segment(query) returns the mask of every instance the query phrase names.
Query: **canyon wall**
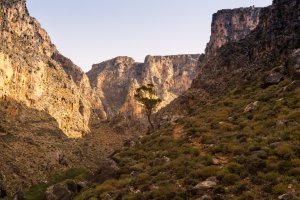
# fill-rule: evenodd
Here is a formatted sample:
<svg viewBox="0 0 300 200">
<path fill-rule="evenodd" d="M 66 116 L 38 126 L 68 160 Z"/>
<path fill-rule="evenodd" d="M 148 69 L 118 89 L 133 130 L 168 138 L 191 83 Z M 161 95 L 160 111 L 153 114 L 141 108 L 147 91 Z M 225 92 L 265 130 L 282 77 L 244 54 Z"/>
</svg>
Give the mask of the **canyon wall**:
<svg viewBox="0 0 300 200">
<path fill-rule="evenodd" d="M 121 113 L 134 116 L 140 116 L 142 108 L 134 99 L 134 92 L 136 88 L 144 84 L 153 83 L 162 101 L 159 108 L 163 108 L 187 90 L 199 73 L 201 68 L 209 61 L 209 57 L 228 42 L 243 40 L 258 24 L 261 8 L 254 7 L 220 11 L 213 15 L 211 39 L 206 48 L 206 55 L 146 56 L 144 63 L 138 63 L 128 57 L 120 57 L 94 65 L 90 71 L 86 74 L 69 59 L 60 54 L 52 43 L 49 37 L 36 20 L 28 15 L 25 1 L 20 0 L 14 1 L 1 1 L 0 29 L 1 39 L 0 66 L 2 76 L 0 80 L 0 95 L 2 99 L 13 99 L 31 108 L 45 111 L 57 120 L 59 128 L 69 137 L 78 137 L 89 132 L 89 124 L 92 119 L 98 121 L 110 118 Z"/>
<path fill-rule="evenodd" d="M 229 42 L 238 41 L 245 38 L 252 30 L 254 30 L 259 23 L 259 16 L 262 8 L 250 7 L 249 8 L 245 8 L 229 9 L 221 10 L 214 14 L 213 16 L 211 28 L 211 33 L 210 42 L 207 44 L 206 53 L 207 56 L 215 51 L 224 45 Z"/>
<path fill-rule="evenodd" d="M 136 63 L 132 58 L 120 57 L 94 65 L 90 72 L 86 74 L 69 59 L 59 53 L 46 32 L 34 18 L 30 17 L 24 0 L 8 1 L 1 1 L 0 23 L 1 27 L 0 33 L 1 37 L 0 58 L 0 95 L 1 101 L 16 102 L 29 108 L 39 110 L 47 113 L 57 121 L 58 127 L 67 137 L 79 137 L 89 132 L 89 126 L 92 110 L 92 118 L 97 121 L 108 119 L 120 113 L 133 116 L 139 116 L 142 108 L 134 100 L 134 90 L 143 84 L 153 83 L 163 101 L 160 108 L 165 106 L 183 92 L 188 89 L 199 70 L 199 55 L 157 56 L 147 56 L 144 63 Z M 2 126 L 10 127 L 14 125 L 14 121 L 18 113 L 22 113 L 20 106 L 11 105 L 5 110 L 1 109 L 2 115 L 1 122 Z"/>
<path fill-rule="evenodd" d="M 147 56 L 144 63 L 137 63 L 132 58 L 126 57 L 120 57 L 94 65 L 92 69 L 87 74 L 90 80 L 95 101 L 103 102 L 103 107 L 108 118 L 120 113 L 138 116 L 141 112 L 141 107 L 134 99 L 134 93 L 136 88 L 144 84 L 153 83 L 162 101 L 159 108 L 164 107 L 173 100 L 190 87 L 192 81 L 197 75 L 200 68 L 199 63 L 203 58 L 203 56 L 197 55 L 179 55 L 175 56 Z"/>
<path fill-rule="evenodd" d="M 61 64 L 52 58 L 53 55 L 58 53 L 55 47 L 52 43 L 47 33 L 43 30 L 38 22 L 33 18 L 29 16 L 24 0 L 12 1 L 5 0 L 0 2 L 0 95 L 1 101 L 7 101 L 11 99 L 23 104 L 28 107 L 47 112 L 57 120 L 59 128 L 69 137 L 79 137 L 83 134 L 89 132 L 88 124 L 90 113 L 90 104 L 81 93 L 74 81 L 77 83 L 77 79 L 70 76 L 65 72 Z M 3 126 L 10 124 L 9 121 L 13 122 L 16 118 L 12 115 L 11 117 L 8 116 L 4 119 L 0 119 Z M 2 111 L 17 114 L 20 110 L 13 110 Z M 3 112 L 2 116 L 7 114 Z"/>
<path fill-rule="evenodd" d="M 299 36 L 300 28 L 299 14 L 300 12 L 300 2 L 296 0 L 275 0 L 272 6 L 267 7 L 260 10 L 259 22 L 255 29 L 245 36 L 245 38 L 238 41 L 232 41 L 225 44 L 217 50 L 205 56 L 205 62 L 199 73 L 199 75 L 193 82 L 191 88 L 161 111 L 169 123 L 176 114 L 178 118 L 191 110 L 190 109 L 198 105 L 203 105 L 206 99 L 212 96 L 220 96 L 225 93 L 238 87 L 254 84 L 260 85 L 264 83 L 264 77 L 268 77 L 275 70 L 280 77 L 288 77 L 294 79 L 294 85 L 299 84 L 300 71 L 299 62 L 300 34 Z M 209 43 L 213 44 L 214 40 Z"/>
</svg>

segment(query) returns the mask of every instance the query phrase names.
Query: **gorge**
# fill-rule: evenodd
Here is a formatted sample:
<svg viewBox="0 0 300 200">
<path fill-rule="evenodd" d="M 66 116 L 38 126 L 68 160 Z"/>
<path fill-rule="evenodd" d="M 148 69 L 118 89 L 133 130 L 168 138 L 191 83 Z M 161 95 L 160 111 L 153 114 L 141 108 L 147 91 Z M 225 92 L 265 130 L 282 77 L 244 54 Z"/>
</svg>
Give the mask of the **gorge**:
<svg viewBox="0 0 300 200">
<path fill-rule="evenodd" d="M 296 0 L 274 0 L 273 5 L 265 8 L 257 8 L 253 7 L 219 11 L 213 15 L 211 37 L 204 54 L 193 54 L 162 56 L 146 56 L 144 63 L 135 62 L 133 58 L 122 56 L 93 65 L 91 70 L 86 73 L 78 66 L 59 52 L 51 41 L 47 33 L 33 17 L 29 16 L 25 0 L 1 0 L 0 5 L 0 171 L 0 198 L 17 197 L 21 194 L 27 199 L 40 199 L 32 186 L 42 183 L 42 198 L 51 199 L 78 199 L 156 199 L 233 199 L 234 195 L 246 199 L 273 199 L 285 194 L 299 198 L 299 151 L 300 117 L 299 113 L 300 41 L 300 2 Z M 163 126 L 153 131 L 151 135 L 144 136 L 145 125 L 142 121 L 142 108 L 134 99 L 135 88 L 148 83 L 153 83 L 162 101 L 156 116 L 161 116 L 156 123 Z M 69 182 L 64 179 L 51 182 L 48 176 L 77 168 L 96 178 L 69 177 L 77 187 L 75 192 L 69 188 Z M 116 121 L 121 115 L 130 121 L 126 124 L 121 122 L 121 129 L 117 129 Z M 102 163 L 108 163 L 109 173 L 117 168 L 116 174 L 103 178 L 103 174 L 108 167 Z M 204 186 L 208 182 L 216 184 L 213 186 Z M 286 189 L 282 184 L 293 185 Z M 270 171 L 270 177 L 262 175 Z M 279 181 L 273 180 L 274 173 Z M 248 162 L 250 166 L 243 166 Z M 106 158 L 111 160 L 103 162 Z"/>
</svg>

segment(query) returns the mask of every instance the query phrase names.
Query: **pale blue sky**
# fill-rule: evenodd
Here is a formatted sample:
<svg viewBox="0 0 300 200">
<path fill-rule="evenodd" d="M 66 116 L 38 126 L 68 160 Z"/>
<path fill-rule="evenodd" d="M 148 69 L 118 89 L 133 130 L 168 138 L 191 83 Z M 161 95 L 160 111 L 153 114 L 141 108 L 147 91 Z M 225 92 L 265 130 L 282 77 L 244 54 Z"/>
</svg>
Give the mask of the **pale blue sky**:
<svg viewBox="0 0 300 200">
<path fill-rule="evenodd" d="M 207 1 L 199 0 L 89 0 L 85 1 L 81 0 L 27 0 L 30 14 L 39 21 L 49 34 L 53 42 L 61 53 L 71 59 L 85 71 L 89 70 L 92 64 L 98 63 L 119 56 L 128 56 L 132 57 L 137 61 L 143 61 L 146 55 L 163 55 L 195 53 L 203 53 L 206 45 L 209 40 L 212 14 L 220 9 L 246 7 L 254 5 L 260 7 L 271 5 L 272 0 L 211 0 Z"/>
</svg>

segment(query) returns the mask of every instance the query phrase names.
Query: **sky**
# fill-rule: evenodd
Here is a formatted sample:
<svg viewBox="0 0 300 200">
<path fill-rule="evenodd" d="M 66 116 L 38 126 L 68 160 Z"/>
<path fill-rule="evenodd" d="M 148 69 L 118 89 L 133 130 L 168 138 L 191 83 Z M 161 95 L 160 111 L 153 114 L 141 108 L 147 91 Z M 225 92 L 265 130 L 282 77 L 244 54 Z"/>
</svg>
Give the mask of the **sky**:
<svg viewBox="0 0 300 200">
<path fill-rule="evenodd" d="M 91 70 L 92 65 L 119 56 L 128 56 L 133 58 L 138 62 L 143 62 L 146 55 L 163 55 L 192 54 L 203 53 L 207 42 L 209 42 L 212 14 L 221 9 L 235 8 L 252 6 L 261 7 L 270 6 L 273 0 L 211 0 L 207 1 L 201 0 L 90 0 L 86 1 L 80 0 L 26 0 L 30 15 L 37 19 L 48 33 L 59 51 L 65 56 L 69 58 L 85 71 Z"/>
</svg>

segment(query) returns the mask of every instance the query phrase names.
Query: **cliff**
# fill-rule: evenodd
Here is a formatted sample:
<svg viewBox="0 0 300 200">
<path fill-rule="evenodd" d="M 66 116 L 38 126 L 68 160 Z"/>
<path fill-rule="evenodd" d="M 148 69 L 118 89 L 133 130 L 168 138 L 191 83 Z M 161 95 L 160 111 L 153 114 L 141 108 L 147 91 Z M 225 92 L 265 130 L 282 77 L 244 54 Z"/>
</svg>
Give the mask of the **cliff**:
<svg viewBox="0 0 300 200">
<path fill-rule="evenodd" d="M 180 55 L 176 56 L 147 56 L 144 63 L 136 63 L 132 58 L 126 57 L 118 57 L 114 59 L 93 65 L 93 67 L 87 74 L 90 80 L 93 92 L 93 96 L 96 102 L 102 102 L 106 114 L 108 118 L 120 113 L 131 115 L 137 115 L 141 113 L 141 108 L 134 99 L 134 93 L 135 89 L 143 84 L 153 83 L 163 101 L 159 108 L 163 107 L 169 103 L 179 95 L 190 87 L 193 79 L 197 76 L 199 69 L 199 55 Z"/>
<path fill-rule="evenodd" d="M 64 65 L 51 57 L 58 52 L 47 34 L 36 20 L 28 15 L 28 12 L 24 1 L 1 1 L 0 6 L 0 75 L 0 98 L 4 101 L 12 99 L 27 106 L 38 110 L 45 111 L 57 120 L 59 128 L 68 136 L 73 137 L 79 137 L 83 134 L 89 132 L 88 121 L 89 123 L 90 108 L 89 103 L 82 95 L 75 83 L 79 83 L 77 78 L 68 76 L 64 69 Z M 14 121 L 14 118 L 9 119 Z"/>
<path fill-rule="evenodd" d="M 262 8 L 250 7 L 248 8 L 228 9 L 219 11 L 213 15 L 212 23 L 211 28 L 211 35 L 210 42 L 207 44 L 206 53 L 208 55 L 212 53 L 227 43 L 230 42 L 238 41 L 245 38 L 252 30 L 254 30 L 259 23 L 259 16 Z"/>
<path fill-rule="evenodd" d="M 259 17 L 259 22 L 255 29 L 239 41 L 233 41 L 223 46 L 213 55 L 207 57 L 205 66 L 202 69 L 199 76 L 195 81 L 192 88 L 203 88 L 211 94 L 217 90 L 220 91 L 225 91 L 222 89 L 234 87 L 237 84 L 245 84 L 256 80 L 264 74 L 267 74 L 270 69 L 281 66 L 284 70 L 289 71 L 289 75 L 291 75 L 291 71 L 295 71 L 294 67 L 290 67 L 290 60 L 294 53 L 299 47 L 299 7 L 299 1 L 278 0 L 274 2 L 272 6 L 261 9 Z"/>
<path fill-rule="evenodd" d="M 272 77 L 274 71 L 278 71 L 279 77 L 291 77 L 294 79 L 299 79 L 299 66 L 297 57 L 299 56 L 299 42 L 300 38 L 299 31 L 299 1 L 278 0 L 273 2 L 272 6 L 260 9 L 260 13 L 257 26 L 243 38 L 237 41 L 232 41 L 225 44 L 216 50 L 210 49 L 210 44 L 214 44 L 214 38 L 209 44 L 207 50 L 212 52 L 206 55 L 204 64 L 199 73 L 199 75 L 193 82 L 190 89 L 170 104 L 171 105 L 163 110 L 165 112 L 170 111 L 169 117 L 164 117 L 169 119 L 177 115 L 181 115 L 188 112 L 193 106 L 204 104 L 205 99 L 215 96 L 221 96 L 233 89 L 251 84 L 263 84 L 266 82 L 265 77 Z M 174 107 L 182 109 L 178 112 L 174 111 Z"/>
</svg>

